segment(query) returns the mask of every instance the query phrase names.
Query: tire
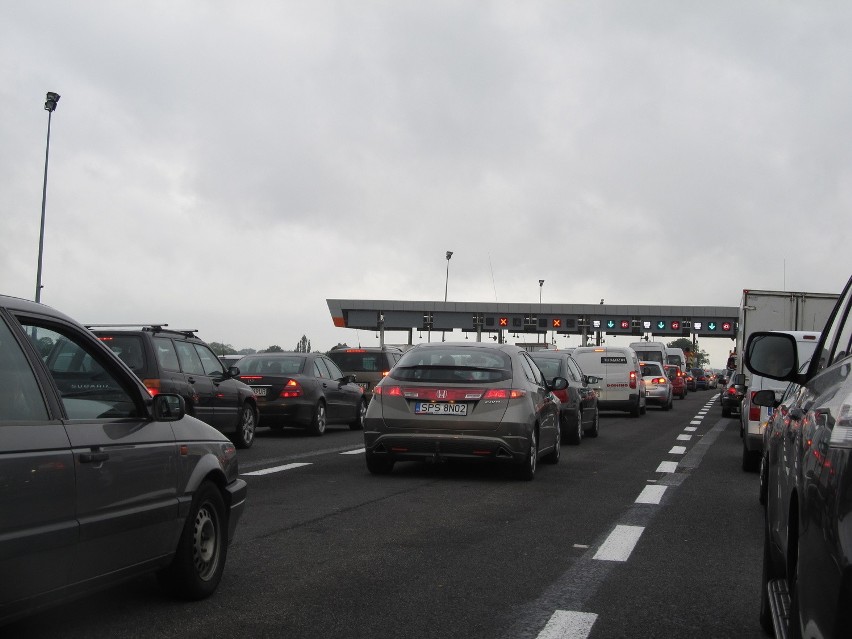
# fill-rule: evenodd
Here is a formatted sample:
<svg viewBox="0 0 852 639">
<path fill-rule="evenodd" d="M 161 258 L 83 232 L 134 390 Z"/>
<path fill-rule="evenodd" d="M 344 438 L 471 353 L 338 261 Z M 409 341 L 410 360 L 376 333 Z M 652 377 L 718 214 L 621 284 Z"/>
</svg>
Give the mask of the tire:
<svg viewBox="0 0 852 639">
<path fill-rule="evenodd" d="M 370 473 L 374 475 L 387 475 L 391 473 L 395 462 L 391 460 L 377 457 L 374 453 L 367 452 L 365 456 L 367 468 Z"/>
<path fill-rule="evenodd" d="M 516 473 L 519 479 L 526 481 L 530 481 L 534 479 L 537 466 L 538 451 L 537 442 L 537 426 L 532 431 L 529 440 L 529 447 L 525 458 L 517 468 Z"/>
<path fill-rule="evenodd" d="M 580 444 L 583 435 L 582 424 L 582 411 L 578 411 L 576 427 L 566 429 L 566 437 L 565 442 L 570 445 L 575 446 Z"/>
<path fill-rule="evenodd" d="M 320 400 L 317 404 L 314 410 L 314 414 L 310 426 L 307 428 L 309 433 L 315 436 L 322 436 L 325 432 L 327 425 L 327 415 L 325 401 Z"/>
<path fill-rule="evenodd" d="M 761 457 L 759 472 L 759 477 L 760 481 L 759 486 L 759 503 L 765 506 L 767 501 L 768 491 L 768 463 L 767 454 L 764 452 Z"/>
<path fill-rule="evenodd" d="M 245 402 L 240 410 L 239 418 L 234 439 L 235 446 L 240 449 L 247 449 L 251 447 L 254 441 L 257 424 L 257 415 L 254 408 L 249 402 Z"/>
<path fill-rule="evenodd" d="M 723 405 L 722 408 L 722 416 L 726 418 L 730 418 L 732 415 L 731 410 L 730 408 Z"/>
<path fill-rule="evenodd" d="M 645 415 L 647 412 L 647 399 L 643 404 L 641 401 L 641 397 L 640 399 L 640 415 Z"/>
<path fill-rule="evenodd" d="M 359 403 L 356 415 L 355 420 L 349 424 L 350 430 L 363 430 L 364 424 L 364 419 L 367 409 L 367 404 L 365 400 L 361 399 Z"/>
<path fill-rule="evenodd" d="M 759 470 L 760 454 L 754 451 L 750 451 L 746 448 L 745 437 L 743 441 L 742 466 L 742 470 L 746 472 L 755 472 Z"/>
<path fill-rule="evenodd" d="M 549 453 L 543 459 L 546 463 L 554 465 L 558 464 L 561 456 L 561 447 L 562 443 L 561 438 L 561 425 L 557 424 L 555 446 L 553 451 Z"/>
<path fill-rule="evenodd" d="M 599 434 L 599 410 L 595 406 L 593 424 L 589 429 L 584 430 L 584 436 L 591 438 L 597 438 Z"/>
<path fill-rule="evenodd" d="M 205 481 L 199 487 L 194 495 L 190 512 L 184 525 L 174 558 L 169 566 L 157 573 L 158 580 L 163 588 L 174 596 L 189 600 L 199 600 L 209 596 L 215 592 L 223 574 L 227 553 L 227 524 L 224 500 L 217 486 L 209 481 Z"/>
<path fill-rule="evenodd" d="M 638 398 L 637 401 L 635 405 L 633 406 L 629 412 L 630 416 L 634 418 L 638 418 L 640 416 L 641 412 L 640 404 Z"/>
</svg>

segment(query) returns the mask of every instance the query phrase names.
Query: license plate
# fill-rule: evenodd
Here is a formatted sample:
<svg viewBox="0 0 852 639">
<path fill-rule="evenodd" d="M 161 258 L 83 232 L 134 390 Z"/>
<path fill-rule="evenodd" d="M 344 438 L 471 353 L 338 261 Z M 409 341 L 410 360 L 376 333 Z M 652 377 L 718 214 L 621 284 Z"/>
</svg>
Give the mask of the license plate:
<svg viewBox="0 0 852 639">
<path fill-rule="evenodd" d="M 263 387 L 252 387 L 252 389 L 255 395 L 259 397 L 265 397 L 267 394 L 267 388 Z"/>
<path fill-rule="evenodd" d="M 419 402 L 415 404 L 415 414 L 450 415 L 466 416 L 467 412 L 467 403 L 427 402 Z"/>
</svg>

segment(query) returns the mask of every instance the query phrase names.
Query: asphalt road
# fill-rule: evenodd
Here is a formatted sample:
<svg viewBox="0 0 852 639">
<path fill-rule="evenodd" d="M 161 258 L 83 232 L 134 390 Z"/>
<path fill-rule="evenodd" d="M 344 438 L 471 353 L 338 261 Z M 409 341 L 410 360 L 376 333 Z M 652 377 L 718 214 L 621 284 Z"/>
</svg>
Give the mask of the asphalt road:
<svg viewBox="0 0 852 639">
<path fill-rule="evenodd" d="M 31 637 L 194 637 L 535 638 L 764 637 L 758 624 L 763 512 L 757 500 L 758 478 L 740 469 L 741 444 L 738 421 L 722 418 L 715 390 L 692 393 L 667 413 L 652 408 L 640 419 L 617 413 L 602 413 L 600 438 L 583 440 L 579 447 L 564 446 L 559 465 L 541 464 L 534 482 L 519 481 L 497 467 L 399 464 L 389 477 L 373 477 L 364 468 L 361 433 L 330 427 L 325 436 L 314 438 L 293 430 L 277 435 L 262 429 L 253 448 L 239 453 L 242 473 L 282 469 L 245 477 L 249 484 L 248 503 L 218 592 L 206 601 L 190 603 L 163 598 L 153 577 L 145 577 L 0 628 L 2 638 Z"/>
</svg>

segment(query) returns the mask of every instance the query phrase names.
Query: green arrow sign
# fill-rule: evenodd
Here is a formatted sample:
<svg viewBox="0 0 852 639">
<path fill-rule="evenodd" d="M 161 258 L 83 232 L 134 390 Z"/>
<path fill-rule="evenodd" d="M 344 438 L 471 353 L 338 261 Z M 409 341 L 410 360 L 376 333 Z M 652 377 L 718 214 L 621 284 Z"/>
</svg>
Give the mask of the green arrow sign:
<svg viewBox="0 0 852 639">
<path fill-rule="evenodd" d="M 715 322 L 711 322 L 709 323 L 708 324 L 708 329 L 712 331 L 715 331 L 717 326 Z"/>
<path fill-rule="evenodd" d="M 607 327 L 611 329 L 614 328 L 615 324 L 616 323 L 612 320 L 609 320 L 607 323 Z"/>
<path fill-rule="evenodd" d="M 657 322 L 657 328 L 661 330 L 666 328 L 666 323 L 662 320 Z"/>
</svg>

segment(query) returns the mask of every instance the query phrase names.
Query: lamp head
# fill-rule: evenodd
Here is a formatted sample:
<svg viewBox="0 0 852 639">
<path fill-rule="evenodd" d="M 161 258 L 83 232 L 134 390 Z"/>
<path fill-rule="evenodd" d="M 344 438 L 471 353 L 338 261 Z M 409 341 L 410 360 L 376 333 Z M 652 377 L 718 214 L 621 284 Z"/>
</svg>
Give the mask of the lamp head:
<svg viewBox="0 0 852 639">
<path fill-rule="evenodd" d="M 446 251 L 446 259 L 449 261 L 453 254 L 453 252 L 451 251 Z"/>
<path fill-rule="evenodd" d="M 544 279 L 540 279 L 539 281 L 539 285 L 542 286 L 543 286 L 545 280 Z"/>
<path fill-rule="evenodd" d="M 60 95 L 54 92 L 47 92 L 46 97 L 44 108 L 50 112 L 54 111 L 60 98 Z"/>
</svg>

